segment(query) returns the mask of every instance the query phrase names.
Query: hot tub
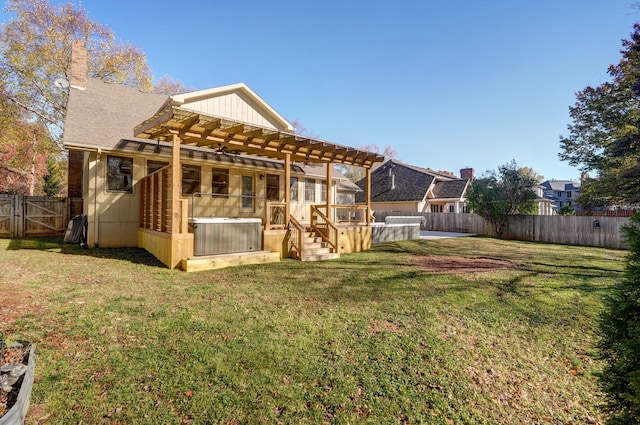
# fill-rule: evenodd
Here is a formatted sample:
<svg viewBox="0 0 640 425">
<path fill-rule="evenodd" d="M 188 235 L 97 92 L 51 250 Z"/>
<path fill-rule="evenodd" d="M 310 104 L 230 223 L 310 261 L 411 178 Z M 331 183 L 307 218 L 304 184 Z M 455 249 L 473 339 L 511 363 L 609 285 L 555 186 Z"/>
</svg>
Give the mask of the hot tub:
<svg viewBox="0 0 640 425">
<path fill-rule="evenodd" d="M 201 256 L 232 253 L 262 251 L 262 221 L 258 218 L 195 217 L 189 221 L 190 227 L 194 234 L 194 256 Z"/>
</svg>

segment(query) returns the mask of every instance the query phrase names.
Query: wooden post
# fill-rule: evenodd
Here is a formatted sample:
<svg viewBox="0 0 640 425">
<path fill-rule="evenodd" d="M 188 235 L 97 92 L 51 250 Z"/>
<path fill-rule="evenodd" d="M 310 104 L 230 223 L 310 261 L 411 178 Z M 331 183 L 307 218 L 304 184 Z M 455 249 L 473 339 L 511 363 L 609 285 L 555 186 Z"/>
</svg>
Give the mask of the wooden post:
<svg viewBox="0 0 640 425">
<path fill-rule="evenodd" d="M 284 221 L 285 227 L 288 226 L 290 218 L 290 205 L 291 201 L 290 194 L 290 183 L 291 167 L 290 154 L 286 154 L 285 157 L 284 168 L 285 190 L 285 195 L 284 199 L 285 203 L 285 214 Z"/>
<path fill-rule="evenodd" d="M 332 177 L 332 163 L 327 163 L 326 174 L 326 211 L 325 216 L 326 214 L 327 219 L 332 220 L 331 213 L 331 199 Z"/>
<path fill-rule="evenodd" d="M 365 169 L 366 173 L 365 198 L 366 206 L 367 204 L 366 219 L 366 223 L 368 227 L 371 222 L 371 171 L 370 167 Z"/>
<path fill-rule="evenodd" d="M 181 217 L 182 214 L 181 197 L 182 186 L 181 185 L 182 175 L 180 157 L 180 151 L 181 139 L 179 135 L 175 134 L 173 136 L 173 141 L 171 167 L 172 168 L 170 185 L 171 208 L 171 226 L 170 233 L 176 234 L 180 233 L 182 228 L 181 219 L 186 219 L 186 217 Z"/>
</svg>

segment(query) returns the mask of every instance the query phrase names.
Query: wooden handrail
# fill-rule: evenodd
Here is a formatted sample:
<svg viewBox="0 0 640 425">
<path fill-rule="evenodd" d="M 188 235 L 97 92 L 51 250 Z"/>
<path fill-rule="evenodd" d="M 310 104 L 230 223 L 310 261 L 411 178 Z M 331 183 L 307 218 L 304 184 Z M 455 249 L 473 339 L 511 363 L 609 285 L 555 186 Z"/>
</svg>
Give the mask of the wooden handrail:
<svg viewBox="0 0 640 425">
<path fill-rule="evenodd" d="M 333 252 L 337 253 L 339 252 L 338 233 L 338 229 L 328 218 L 324 213 L 322 213 L 316 205 L 311 205 L 311 227 L 316 233 L 322 237 L 323 241 L 329 244 L 333 248 Z M 319 223 L 321 219 L 323 223 Z"/>
<path fill-rule="evenodd" d="M 304 234 L 306 230 L 303 225 L 296 220 L 292 215 L 288 225 L 289 226 L 290 238 L 290 246 L 295 249 L 298 254 L 300 260 L 302 258 L 304 246 L 303 242 Z"/>
</svg>

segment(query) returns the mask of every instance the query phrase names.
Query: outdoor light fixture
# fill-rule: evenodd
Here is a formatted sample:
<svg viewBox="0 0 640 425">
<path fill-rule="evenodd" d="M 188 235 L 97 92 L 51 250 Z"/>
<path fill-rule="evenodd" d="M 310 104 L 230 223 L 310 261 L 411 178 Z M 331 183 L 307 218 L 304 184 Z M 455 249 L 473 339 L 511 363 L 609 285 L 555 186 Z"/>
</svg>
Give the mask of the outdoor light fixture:
<svg viewBox="0 0 640 425">
<path fill-rule="evenodd" d="M 595 219 L 593 223 L 593 229 L 595 230 L 599 230 L 601 229 L 601 225 L 600 224 L 599 219 Z"/>
<path fill-rule="evenodd" d="M 260 174 L 259 177 L 260 180 L 264 180 L 264 175 L 262 174 Z"/>
<path fill-rule="evenodd" d="M 155 153 L 159 153 L 161 151 L 160 140 L 158 137 L 157 142 L 157 143 L 155 147 L 154 146 L 154 151 Z"/>
</svg>

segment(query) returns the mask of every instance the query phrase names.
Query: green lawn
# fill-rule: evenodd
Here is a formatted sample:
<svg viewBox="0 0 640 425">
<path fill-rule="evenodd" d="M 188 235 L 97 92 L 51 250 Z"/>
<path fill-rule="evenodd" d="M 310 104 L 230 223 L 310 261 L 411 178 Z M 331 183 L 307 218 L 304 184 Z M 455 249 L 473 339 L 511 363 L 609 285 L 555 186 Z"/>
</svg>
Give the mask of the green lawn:
<svg viewBox="0 0 640 425">
<path fill-rule="evenodd" d="M 432 241 L 409 241 L 379 245 L 364 253 L 344 255 L 336 261 L 305 263 L 289 260 L 262 266 L 249 266 L 189 274 L 165 268 L 142 249 L 84 250 L 75 246 L 61 246 L 58 239 L 28 240 L 0 240 L 0 303 L 1 331 L 10 336 L 36 342 L 36 377 L 27 424 L 239 424 L 243 423 L 500 424 L 597 424 L 605 421 L 599 407 L 603 400 L 594 375 L 602 366 L 595 356 L 597 321 L 605 296 L 624 271 L 623 251 L 505 241 L 483 238 L 463 238 Z M 437 273 L 423 267 L 432 263 L 446 264 L 472 258 L 508 259 L 515 267 L 476 272 Z M 452 256 L 441 261 L 425 256 Z"/>
</svg>

